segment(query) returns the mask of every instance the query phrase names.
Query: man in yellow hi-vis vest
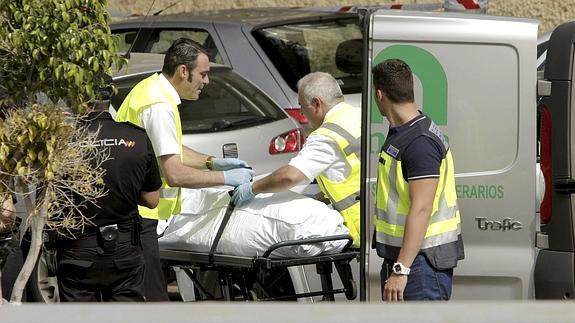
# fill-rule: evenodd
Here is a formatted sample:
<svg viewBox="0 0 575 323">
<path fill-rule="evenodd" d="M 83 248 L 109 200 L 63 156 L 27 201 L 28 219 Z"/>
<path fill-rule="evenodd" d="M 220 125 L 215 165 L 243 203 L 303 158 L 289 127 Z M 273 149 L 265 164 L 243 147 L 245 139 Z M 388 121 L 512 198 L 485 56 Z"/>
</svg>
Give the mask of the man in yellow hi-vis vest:
<svg viewBox="0 0 575 323">
<path fill-rule="evenodd" d="M 206 50 L 199 44 L 189 39 L 181 38 L 173 42 L 165 55 L 162 73 L 154 74 L 138 83 L 127 96 L 117 112 L 116 121 L 128 121 L 145 129 L 152 144 L 161 170 L 163 184 L 160 190 L 160 202 L 157 208 L 151 209 L 140 207 L 139 211 L 143 219 L 142 245 L 145 252 L 146 269 L 145 284 L 145 295 L 148 301 L 168 301 L 167 289 L 160 265 L 156 228 L 158 219 L 167 219 L 173 214 L 180 214 L 180 187 L 197 188 L 219 185 L 237 186 L 252 179 L 253 172 L 244 161 L 231 158 L 218 158 L 200 153 L 182 145 L 182 130 L 178 106 L 182 100 L 197 100 L 203 87 L 209 84 L 209 60 Z"/>
<path fill-rule="evenodd" d="M 389 131 L 379 156 L 375 216 L 375 247 L 379 256 L 384 258 L 381 274 L 382 298 L 386 301 L 419 300 L 448 300 L 451 295 L 453 269 L 464 256 L 460 219 L 455 188 L 453 161 L 447 141 L 433 121 L 417 109 L 414 100 L 412 71 L 406 63 L 397 59 L 391 59 L 378 64 L 373 70 L 373 81 L 377 106 L 390 123 Z"/>
<path fill-rule="evenodd" d="M 287 165 L 280 168 L 269 175 L 252 183 L 246 183 L 237 187 L 232 198 L 237 205 L 254 198 L 255 194 L 266 192 L 277 192 L 287 190 L 306 179 L 310 181 L 316 178 L 324 195 L 328 198 L 334 208 L 339 211 L 354 240 L 354 244 L 359 246 L 359 204 L 360 178 L 360 154 L 361 110 L 344 102 L 344 97 L 337 81 L 329 74 L 321 72 L 314 72 L 303 77 L 298 83 L 298 99 L 302 112 L 308 118 L 312 131 L 301 151 Z"/>
</svg>

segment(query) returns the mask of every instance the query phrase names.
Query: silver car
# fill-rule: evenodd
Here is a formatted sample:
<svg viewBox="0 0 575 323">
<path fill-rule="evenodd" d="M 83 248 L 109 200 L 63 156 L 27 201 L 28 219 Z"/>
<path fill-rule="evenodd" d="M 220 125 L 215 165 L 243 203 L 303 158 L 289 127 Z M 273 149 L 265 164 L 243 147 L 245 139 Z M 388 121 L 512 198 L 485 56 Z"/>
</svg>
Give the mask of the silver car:
<svg viewBox="0 0 575 323">
<path fill-rule="evenodd" d="M 202 91 L 198 101 L 182 101 L 180 108 L 183 136 L 183 144 L 197 151 L 219 157 L 231 157 L 246 160 L 257 174 L 268 173 L 286 164 L 302 147 L 303 137 L 297 124 L 272 100 L 258 88 L 227 66 L 210 64 L 210 83 Z M 132 53 L 128 69 L 114 76 L 114 82 L 119 90 L 112 99 L 112 108 L 119 108 L 125 97 L 137 83 L 152 74 L 161 71 L 164 55 Z"/>
<path fill-rule="evenodd" d="M 259 87 L 301 124 L 306 124 L 308 120 L 300 113 L 297 97 L 296 83 L 302 77 L 311 72 L 320 71 L 331 73 L 339 82 L 348 103 L 359 106 L 361 97 L 362 75 L 362 36 L 357 13 L 322 12 L 310 10 L 287 8 L 252 8 L 248 9 L 206 11 L 135 18 L 111 24 L 111 32 L 119 36 L 119 50 L 127 51 L 131 46 L 133 52 L 164 53 L 175 39 L 186 37 L 198 41 L 209 51 L 211 61 L 230 66 Z"/>
</svg>

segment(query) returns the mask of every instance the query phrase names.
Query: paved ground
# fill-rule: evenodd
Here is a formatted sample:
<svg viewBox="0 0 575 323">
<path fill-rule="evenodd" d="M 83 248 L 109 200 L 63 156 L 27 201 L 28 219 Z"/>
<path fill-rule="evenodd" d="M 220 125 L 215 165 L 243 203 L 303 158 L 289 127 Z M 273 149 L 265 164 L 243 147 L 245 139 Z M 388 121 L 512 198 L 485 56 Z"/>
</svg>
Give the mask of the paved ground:
<svg viewBox="0 0 575 323">
<path fill-rule="evenodd" d="M 313 322 L 317 323 L 356 322 L 366 323 L 371 322 L 384 322 L 437 323 L 441 322 L 496 323 L 510 323 L 515 322 L 538 323 L 542 322 L 553 323 L 573 322 L 575 315 L 575 303 L 566 301 L 546 302 L 451 302 L 433 303 L 429 302 L 397 304 L 376 304 L 364 305 L 356 303 L 345 303 L 306 305 L 274 303 L 191 303 L 169 304 L 92 304 L 42 305 L 0 306 L 1 322 L 37 323 L 57 322 L 62 323 L 128 323 L 132 322 L 145 323 L 172 322 L 176 323 L 193 322 L 231 322 L 238 323 Z"/>
</svg>

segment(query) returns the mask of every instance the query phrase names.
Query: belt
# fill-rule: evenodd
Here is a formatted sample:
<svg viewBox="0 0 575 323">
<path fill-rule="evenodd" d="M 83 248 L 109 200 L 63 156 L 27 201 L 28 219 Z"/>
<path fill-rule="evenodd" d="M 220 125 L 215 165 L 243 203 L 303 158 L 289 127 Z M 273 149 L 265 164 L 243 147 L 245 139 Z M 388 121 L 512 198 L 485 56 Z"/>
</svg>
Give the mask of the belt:
<svg viewBox="0 0 575 323">
<path fill-rule="evenodd" d="M 59 240 L 57 244 L 57 248 L 90 248 L 99 247 L 98 238 L 96 234 L 87 236 L 74 240 Z M 116 243 L 132 242 L 132 232 L 128 231 L 129 232 L 118 232 L 118 237 Z"/>
</svg>

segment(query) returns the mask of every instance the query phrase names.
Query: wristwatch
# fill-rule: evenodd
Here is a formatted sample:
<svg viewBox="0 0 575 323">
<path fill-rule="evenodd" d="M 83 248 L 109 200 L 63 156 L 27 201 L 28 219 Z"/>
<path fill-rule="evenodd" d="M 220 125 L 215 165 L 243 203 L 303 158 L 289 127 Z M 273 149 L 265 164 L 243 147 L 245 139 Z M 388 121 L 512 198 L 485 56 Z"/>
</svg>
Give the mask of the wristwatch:
<svg viewBox="0 0 575 323">
<path fill-rule="evenodd" d="M 212 160 L 216 157 L 209 155 L 211 156 L 208 156 L 205 162 L 205 165 L 208 170 L 213 170 L 213 162 Z"/>
<path fill-rule="evenodd" d="M 410 271 L 410 268 L 406 267 L 401 263 L 399 262 L 395 262 L 392 267 L 392 271 L 394 274 L 401 275 L 409 275 Z"/>
</svg>

